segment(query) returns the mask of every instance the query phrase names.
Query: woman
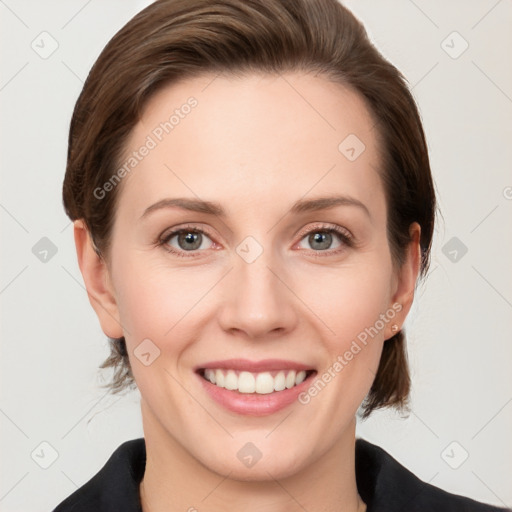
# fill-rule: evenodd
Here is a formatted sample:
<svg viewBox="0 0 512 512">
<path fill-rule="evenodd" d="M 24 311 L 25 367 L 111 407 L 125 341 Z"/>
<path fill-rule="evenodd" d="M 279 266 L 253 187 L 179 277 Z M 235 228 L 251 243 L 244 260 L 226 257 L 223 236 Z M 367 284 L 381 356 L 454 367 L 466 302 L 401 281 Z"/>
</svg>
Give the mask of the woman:
<svg viewBox="0 0 512 512">
<path fill-rule="evenodd" d="M 221 510 L 335 510 L 339 512 L 409 510 L 500 510 L 424 483 L 377 446 L 355 436 L 355 415 L 362 403 L 365 418 L 379 407 L 406 408 L 410 384 L 402 326 L 413 302 L 415 284 L 428 267 L 436 204 L 426 144 L 418 111 L 401 75 L 370 43 L 361 24 L 335 0 L 158 0 L 131 20 L 107 45 L 90 73 L 75 108 L 70 130 L 64 197 L 65 210 L 73 221 L 78 260 L 91 303 L 105 333 L 112 341 L 112 354 L 103 366 L 115 368 L 113 391 L 136 385 L 140 391 L 144 438 L 122 443 L 102 470 L 54 510 L 136 511 Z"/>
</svg>

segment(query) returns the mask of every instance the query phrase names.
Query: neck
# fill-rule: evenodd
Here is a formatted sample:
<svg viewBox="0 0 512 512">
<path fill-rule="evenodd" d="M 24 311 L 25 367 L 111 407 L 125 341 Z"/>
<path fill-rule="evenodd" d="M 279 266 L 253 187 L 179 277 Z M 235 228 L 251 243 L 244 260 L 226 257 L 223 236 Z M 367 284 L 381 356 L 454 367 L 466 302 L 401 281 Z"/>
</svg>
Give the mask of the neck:
<svg viewBox="0 0 512 512">
<path fill-rule="evenodd" d="M 211 512 L 217 512 L 239 508 L 247 512 L 302 512 L 306 510 L 321 510 L 327 512 L 363 512 L 366 508 L 358 494 L 355 476 L 355 418 L 350 424 L 335 445 L 303 470 L 282 478 L 275 478 L 269 474 L 268 480 L 244 481 L 230 478 L 230 472 L 224 475 L 212 471 L 189 453 L 182 446 L 147 410 L 143 416 L 146 447 L 146 464 L 144 476 L 140 486 L 141 503 L 143 512 L 196 512 L 207 509 Z"/>
</svg>

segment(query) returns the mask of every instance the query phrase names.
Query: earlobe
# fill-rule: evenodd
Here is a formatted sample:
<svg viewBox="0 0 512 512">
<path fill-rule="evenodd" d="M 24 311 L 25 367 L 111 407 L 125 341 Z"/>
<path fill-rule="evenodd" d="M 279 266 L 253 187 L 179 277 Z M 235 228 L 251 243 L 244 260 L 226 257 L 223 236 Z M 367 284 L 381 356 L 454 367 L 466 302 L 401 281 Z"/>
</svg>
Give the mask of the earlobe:
<svg viewBox="0 0 512 512">
<path fill-rule="evenodd" d="M 110 282 L 109 270 L 103 258 L 96 251 L 92 239 L 85 223 L 82 219 L 74 221 L 74 237 L 79 267 L 83 277 L 89 300 L 98 317 L 103 332 L 109 337 L 118 338 L 123 336 L 123 331 L 120 321 L 118 308 L 113 287 Z"/>
<path fill-rule="evenodd" d="M 388 332 L 386 334 L 386 339 L 390 338 L 400 331 L 413 302 L 416 283 L 421 267 L 421 249 L 420 242 L 421 228 L 419 224 L 415 222 L 410 225 L 410 241 L 406 250 L 404 261 L 401 267 L 398 271 L 398 277 L 396 281 L 396 289 L 392 299 L 392 305 L 399 304 L 400 308 L 393 308 L 399 311 L 393 321 L 388 327 Z"/>
</svg>

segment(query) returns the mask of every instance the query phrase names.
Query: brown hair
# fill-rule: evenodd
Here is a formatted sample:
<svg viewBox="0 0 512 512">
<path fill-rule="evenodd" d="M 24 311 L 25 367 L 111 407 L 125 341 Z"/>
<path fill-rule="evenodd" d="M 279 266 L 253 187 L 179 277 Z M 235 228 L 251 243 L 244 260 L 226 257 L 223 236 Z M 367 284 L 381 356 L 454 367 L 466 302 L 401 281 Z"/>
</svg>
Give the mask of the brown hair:
<svg viewBox="0 0 512 512">
<path fill-rule="evenodd" d="M 426 143 L 418 109 L 402 74 L 383 57 L 371 43 L 362 24 L 348 10 L 335 0 L 158 0 L 133 17 L 107 44 L 91 70 L 75 106 L 70 128 L 67 167 L 63 187 L 64 207 L 70 219 L 83 218 L 101 257 L 108 257 L 110 236 L 116 212 L 117 188 L 100 198 L 95 192 L 111 179 L 119 165 L 126 141 L 149 99 L 158 90 L 180 79 L 193 77 L 207 72 L 241 74 L 245 72 L 280 73 L 284 71 L 301 71 L 318 73 L 359 93 L 375 120 L 382 149 L 381 173 L 388 207 L 388 235 L 394 263 L 400 266 L 408 242 L 410 224 L 416 221 L 421 225 L 422 277 L 426 272 L 429 261 L 436 203 Z M 376 408 L 391 406 L 401 409 L 407 408 L 410 384 L 404 333 L 399 332 L 385 342 L 377 374 L 363 405 L 365 419 Z M 113 380 L 108 386 L 114 394 L 134 384 L 124 338 L 111 339 L 111 354 L 99 368 L 114 368 Z"/>
</svg>

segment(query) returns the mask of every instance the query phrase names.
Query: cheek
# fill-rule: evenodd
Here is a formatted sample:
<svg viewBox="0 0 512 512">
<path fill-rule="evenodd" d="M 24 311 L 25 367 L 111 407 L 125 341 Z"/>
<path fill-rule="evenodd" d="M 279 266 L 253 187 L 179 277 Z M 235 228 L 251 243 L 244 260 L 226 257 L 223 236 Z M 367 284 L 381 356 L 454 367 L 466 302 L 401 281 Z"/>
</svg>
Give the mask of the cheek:
<svg viewBox="0 0 512 512">
<path fill-rule="evenodd" d="M 367 328 L 372 327 L 383 313 L 390 307 L 391 287 L 391 264 L 386 261 L 375 261 L 367 265 L 345 267 L 336 270 L 330 269 L 322 275 L 316 274 L 313 281 L 309 276 L 297 294 L 302 297 L 307 297 L 307 304 L 325 323 L 333 337 L 343 343 L 356 337 Z"/>
<path fill-rule="evenodd" d="M 127 332 L 126 339 L 136 344 L 142 340 L 138 338 L 162 339 L 168 331 L 172 329 L 179 319 L 184 314 L 183 307 L 187 301 L 185 297 L 187 288 L 177 275 L 171 280 L 169 270 L 162 267 L 158 268 L 149 267 L 142 260 L 130 259 L 119 263 L 117 267 L 117 302 L 122 323 Z"/>
<path fill-rule="evenodd" d="M 128 349 L 132 352 L 144 339 L 150 339 L 163 352 L 179 356 L 193 339 L 197 338 L 196 334 L 201 318 L 206 315 L 209 301 L 208 293 L 219 280 L 219 273 L 213 270 L 207 271 L 198 267 L 182 268 L 172 267 L 162 256 L 154 259 L 143 253 L 134 253 L 117 261 L 115 278 L 119 313 L 124 330 Z"/>
<path fill-rule="evenodd" d="M 184 280 L 184 274 L 172 272 L 167 268 L 151 266 L 141 258 L 132 257 L 119 262 L 116 268 L 118 309 L 125 334 L 126 345 L 134 378 L 141 393 L 154 404 L 166 401 L 177 407 L 183 396 L 181 388 L 171 379 L 170 374 L 175 375 L 181 355 L 194 335 L 191 331 L 187 311 L 191 307 L 187 298 L 187 284 Z"/>
<path fill-rule="evenodd" d="M 319 279 L 315 279 L 316 287 L 310 287 L 306 295 L 306 289 L 302 290 L 303 296 L 308 296 L 308 304 L 322 321 L 322 329 L 326 334 L 323 339 L 327 357 L 319 378 L 332 390 L 323 396 L 325 401 L 333 400 L 328 409 L 339 412 L 338 419 L 342 420 L 356 410 L 369 390 L 377 372 L 384 342 L 385 329 L 394 315 L 390 302 L 392 268 L 391 261 L 383 255 L 379 258 L 374 258 L 361 265 L 348 266 Z M 339 402 L 339 391 L 346 398 Z"/>
</svg>

